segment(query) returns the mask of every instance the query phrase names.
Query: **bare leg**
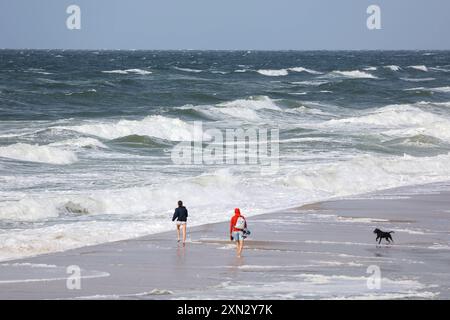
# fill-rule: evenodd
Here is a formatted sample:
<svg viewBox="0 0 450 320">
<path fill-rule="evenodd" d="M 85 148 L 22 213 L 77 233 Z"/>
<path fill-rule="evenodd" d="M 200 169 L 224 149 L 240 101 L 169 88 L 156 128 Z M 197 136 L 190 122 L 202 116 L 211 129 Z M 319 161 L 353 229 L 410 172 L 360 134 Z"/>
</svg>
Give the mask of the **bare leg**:
<svg viewBox="0 0 450 320">
<path fill-rule="evenodd" d="M 239 240 L 238 243 L 237 248 L 238 246 L 238 254 L 237 254 L 239 258 L 241 257 L 243 248 L 244 242 L 243 240 Z"/>
<path fill-rule="evenodd" d="M 180 225 L 177 225 L 177 239 L 179 243 L 180 240 Z"/>
<path fill-rule="evenodd" d="M 183 229 L 183 245 L 186 241 L 186 233 L 187 225 L 185 224 L 182 225 Z"/>
</svg>

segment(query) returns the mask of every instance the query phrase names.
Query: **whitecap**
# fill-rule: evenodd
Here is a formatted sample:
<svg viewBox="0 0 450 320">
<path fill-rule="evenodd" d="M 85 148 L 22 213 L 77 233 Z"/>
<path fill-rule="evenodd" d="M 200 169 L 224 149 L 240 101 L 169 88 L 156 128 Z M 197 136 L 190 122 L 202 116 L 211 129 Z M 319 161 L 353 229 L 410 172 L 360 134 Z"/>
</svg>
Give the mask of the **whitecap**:
<svg viewBox="0 0 450 320">
<path fill-rule="evenodd" d="M 433 81 L 437 79 L 434 78 L 428 77 L 430 78 L 400 78 L 401 80 L 411 82 L 420 82 Z"/>
<path fill-rule="evenodd" d="M 309 69 L 302 67 L 295 67 L 287 69 L 290 71 L 299 72 L 304 72 L 312 74 L 321 74 L 323 73 L 310 69 Z"/>
<path fill-rule="evenodd" d="M 152 72 L 147 70 L 137 69 L 127 69 L 125 70 L 118 70 L 102 71 L 103 73 L 116 74 L 129 74 L 131 73 L 141 75 L 147 75 L 152 74 Z"/>
<path fill-rule="evenodd" d="M 65 150 L 61 150 L 50 146 L 42 145 L 33 145 L 21 143 L 17 143 L 8 146 L 0 147 L 0 157 L 8 158 L 16 160 L 50 164 L 63 165 L 72 164 L 78 160 L 76 154 L 70 151 Z"/>
<path fill-rule="evenodd" d="M 75 139 L 70 139 L 51 143 L 47 146 L 54 147 L 62 147 L 78 149 L 79 148 L 100 148 L 107 149 L 108 147 L 98 140 L 93 138 L 73 138 Z"/>
<path fill-rule="evenodd" d="M 391 70 L 392 71 L 399 71 L 401 68 L 399 66 L 395 65 L 386 65 L 388 66 L 383 66 L 386 68 Z"/>
<path fill-rule="evenodd" d="M 286 69 L 280 69 L 276 70 L 268 69 L 261 69 L 257 70 L 257 72 L 262 75 L 269 76 L 284 76 L 288 75 L 288 70 Z"/>
<path fill-rule="evenodd" d="M 324 84 L 329 83 L 329 81 L 323 80 L 311 80 L 309 81 L 302 81 L 290 82 L 290 84 L 297 85 L 314 86 L 319 86 Z"/>
<path fill-rule="evenodd" d="M 55 127 L 55 128 L 74 131 L 85 134 L 91 135 L 110 140 L 132 135 L 138 135 L 154 137 L 167 140 L 176 141 L 191 141 L 193 138 L 194 126 L 185 122 L 177 118 L 170 118 L 158 115 L 149 116 L 141 120 L 122 120 L 115 122 L 97 122 L 91 121 L 81 125 L 64 127 Z"/>
<path fill-rule="evenodd" d="M 266 96 L 257 96 L 253 97 L 249 97 L 248 99 L 239 99 L 228 102 L 223 103 L 217 105 L 219 106 L 224 107 L 232 107 L 247 108 L 255 110 L 268 109 L 280 111 L 281 109 L 270 97 Z"/>
<path fill-rule="evenodd" d="M 198 73 L 203 72 L 203 70 L 195 69 L 188 68 L 174 67 L 174 69 L 185 72 Z"/>
<path fill-rule="evenodd" d="M 376 79 L 378 78 L 369 73 L 358 70 L 354 70 L 352 71 L 333 71 L 328 75 L 333 76 L 344 77 L 348 78 L 359 79 Z"/>
<path fill-rule="evenodd" d="M 409 68 L 410 68 L 421 71 L 426 72 L 428 72 L 428 68 L 424 65 L 415 65 L 413 66 L 409 66 Z"/>
</svg>

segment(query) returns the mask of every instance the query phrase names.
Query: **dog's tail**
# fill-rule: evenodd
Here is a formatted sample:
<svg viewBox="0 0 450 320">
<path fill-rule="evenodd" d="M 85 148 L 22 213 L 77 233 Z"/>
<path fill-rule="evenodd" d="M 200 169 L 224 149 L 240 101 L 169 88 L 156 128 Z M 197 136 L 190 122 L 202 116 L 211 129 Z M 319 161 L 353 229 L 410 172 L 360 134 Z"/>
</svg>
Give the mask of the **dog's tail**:
<svg viewBox="0 0 450 320">
<path fill-rule="evenodd" d="M 387 233 L 391 234 L 389 233 L 396 233 L 393 231 L 391 231 Z"/>
</svg>

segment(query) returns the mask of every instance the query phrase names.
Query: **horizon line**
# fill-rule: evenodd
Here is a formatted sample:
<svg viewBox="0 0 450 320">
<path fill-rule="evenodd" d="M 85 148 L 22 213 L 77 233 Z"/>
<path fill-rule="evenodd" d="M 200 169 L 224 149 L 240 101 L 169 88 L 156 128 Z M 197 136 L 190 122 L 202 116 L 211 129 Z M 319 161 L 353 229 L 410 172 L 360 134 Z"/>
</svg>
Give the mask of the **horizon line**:
<svg viewBox="0 0 450 320">
<path fill-rule="evenodd" d="M 132 48 L 128 49 L 116 48 L 113 49 L 109 48 L 85 48 L 81 49 L 71 48 L 0 48 L 1 51 L 11 50 L 44 51 L 53 51 L 51 50 L 60 51 L 226 51 L 231 52 L 240 51 L 263 52 L 297 52 L 320 51 L 334 51 L 332 52 L 341 51 L 416 51 L 414 52 L 423 51 L 450 51 L 450 48 L 446 49 L 431 49 L 433 48 L 425 49 L 181 49 L 136 49 Z"/>
</svg>

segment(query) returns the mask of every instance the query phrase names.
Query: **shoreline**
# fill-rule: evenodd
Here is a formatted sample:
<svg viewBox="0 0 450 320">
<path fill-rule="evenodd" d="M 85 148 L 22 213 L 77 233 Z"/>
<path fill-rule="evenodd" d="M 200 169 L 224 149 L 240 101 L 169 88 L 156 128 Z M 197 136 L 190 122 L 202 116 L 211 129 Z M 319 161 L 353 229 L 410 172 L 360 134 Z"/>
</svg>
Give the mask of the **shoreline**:
<svg viewBox="0 0 450 320">
<path fill-rule="evenodd" d="M 221 222 L 197 226 L 189 228 L 186 248 L 176 244 L 175 230 L 132 239 L 117 241 L 26 258 L 0 262 L 0 299 L 175 299 L 232 299 L 233 290 L 240 290 L 244 299 L 274 298 L 279 299 L 391 298 L 396 299 L 421 298 L 450 298 L 450 278 L 445 271 L 450 261 L 449 221 L 450 211 L 444 209 L 450 204 L 450 181 L 397 188 L 309 204 L 299 207 L 248 217 L 252 235 L 247 242 L 243 259 L 234 258 L 234 244 L 227 240 L 228 222 Z M 366 289 L 367 266 L 379 265 L 385 280 L 381 292 Z M 373 226 L 394 230 L 394 246 L 374 246 Z M 67 268 L 70 264 L 81 267 L 81 290 L 68 290 L 66 286 Z M 430 216 L 423 214 L 421 210 L 433 212 Z"/>
<path fill-rule="evenodd" d="M 300 205 L 266 211 L 265 212 L 248 216 L 251 218 L 267 215 L 300 210 L 318 209 L 322 203 L 325 203 L 337 201 L 343 201 L 362 197 L 363 198 L 372 196 L 376 196 L 385 192 L 394 192 L 398 190 L 417 188 L 425 187 L 424 188 L 445 184 L 450 184 L 450 180 L 446 181 L 433 182 L 422 184 L 416 184 L 390 188 L 357 194 L 344 196 L 335 196 L 321 200 L 313 201 Z M 64 249 L 60 251 L 54 251 L 16 257 L 7 258 L 3 260 L 0 258 L 0 265 L 5 263 L 40 257 L 49 255 L 58 254 L 80 249 L 94 247 L 109 244 L 113 244 L 118 242 L 136 240 L 142 238 L 149 237 L 161 234 L 172 233 L 172 230 L 166 230 L 128 238 L 97 243 L 76 247 Z M 224 221 L 218 221 L 204 224 L 200 224 L 189 227 L 188 223 L 188 233 L 193 228 L 198 228 L 204 226 L 224 223 L 228 223 L 228 220 Z M 174 225 L 172 229 L 176 230 Z M 231 219 L 231 212 L 230 217 Z"/>
</svg>

